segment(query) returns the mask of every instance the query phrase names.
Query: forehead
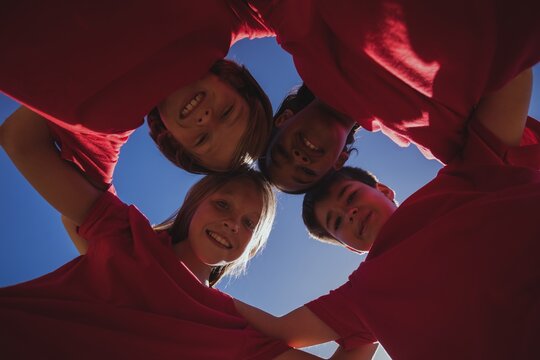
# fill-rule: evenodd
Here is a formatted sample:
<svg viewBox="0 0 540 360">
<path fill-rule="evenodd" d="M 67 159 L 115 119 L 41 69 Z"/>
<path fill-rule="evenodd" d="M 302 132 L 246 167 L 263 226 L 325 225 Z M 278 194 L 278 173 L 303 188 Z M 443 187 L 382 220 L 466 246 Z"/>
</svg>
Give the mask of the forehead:
<svg viewBox="0 0 540 360">
<path fill-rule="evenodd" d="M 263 199 L 262 193 L 256 185 L 251 179 L 245 178 L 240 178 L 229 181 L 224 185 L 217 190 L 214 194 L 221 196 L 226 196 L 231 198 L 240 203 L 242 203 L 247 206 L 248 205 L 255 205 L 258 207 L 262 207 L 262 203 Z"/>
<path fill-rule="evenodd" d="M 326 192 L 316 201 L 314 205 L 316 215 L 318 211 L 327 211 L 331 207 L 339 204 L 339 198 L 342 193 L 350 186 L 352 186 L 355 181 L 348 179 L 339 179 L 335 181 L 330 185 L 326 188 Z"/>
<path fill-rule="evenodd" d="M 378 191 L 370 186 L 360 181 L 346 178 L 342 178 L 333 182 L 331 185 L 327 187 L 327 192 L 319 200 L 314 203 L 314 213 L 317 220 L 321 226 L 325 227 L 327 217 L 329 212 L 333 210 L 343 210 L 346 206 L 346 195 L 353 191 L 364 193 L 367 191 Z"/>
</svg>

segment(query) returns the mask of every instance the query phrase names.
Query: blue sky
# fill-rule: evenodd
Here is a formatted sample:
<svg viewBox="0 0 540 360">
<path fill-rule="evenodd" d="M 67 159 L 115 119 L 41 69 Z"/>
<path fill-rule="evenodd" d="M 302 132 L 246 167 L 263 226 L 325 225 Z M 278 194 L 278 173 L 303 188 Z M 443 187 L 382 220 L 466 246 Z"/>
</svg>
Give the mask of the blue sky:
<svg viewBox="0 0 540 360">
<path fill-rule="evenodd" d="M 247 274 L 237 279 L 223 281 L 219 287 L 231 295 L 276 315 L 285 313 L 341 285 L 364 258 L 338 247 L 319 243 L 309 238 L 301 220 L 300 212 L 302 197 L 279 194 L 278 212 L 272 233 L 266 249 L 250 263 Z M 0 245 L 0 286 L 10 285 L 37 277 L 57 268 L 78 255 L 61 226 L 59 214 L 46 203 L 23 179 L 2 150 L 0 154 Z M 147 134 L 148 129 L 144 126 L 137 130 L 123 149 L 114 179 L 118 193 L 124 202 L 136 204 L 154 224 L 163 220 L 179 207 L 186 192 L 199 177 L 179 170 L 168 163 L 159 153 Z M 380 134 L 361 131 L 357 136 L 356 146 L 358 153 L 349 160 L 349 164 L 366 168 L 378 176 L 379 180 L 394 189 L 400 202 L 434 177 L 440 166 L 438 162 L 425 160 L 415 147 L 400 148 Z M 241 41 L 232 48 L 229 57 L 246 65 L 267 92 L 275 109 L 289 90 L 301 81 L 294 68 L 291 57 L 277 45 L 274 39 L 260 39 L 251 41 Z M 540 119 L 540 65 L 535 67 L 535 86 L 530 114 Z M 0 122 L 19 106 L 0 94 Z M 329 356 L 335 347 L 331 344 L 310 348 L 309 351 L 322 356 Z M 379 352 L 375 359 L 388 359 L 384 353 Z"/>
</svg>

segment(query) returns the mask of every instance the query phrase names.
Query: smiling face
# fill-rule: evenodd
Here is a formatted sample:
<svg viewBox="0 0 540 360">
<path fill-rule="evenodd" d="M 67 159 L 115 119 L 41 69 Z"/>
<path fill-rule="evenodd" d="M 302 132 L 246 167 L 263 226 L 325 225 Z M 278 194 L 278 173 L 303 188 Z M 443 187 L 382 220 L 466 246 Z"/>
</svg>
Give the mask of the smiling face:
<svg viewBox="0 0 540 360">
<path fill-rule="evenodd" d="M 377 183 L 375 188 L 356 180 L 344 179 L 334 183 L 330 186 L 328 196 L 315 204 L 314 211 L 317 222 L 331 235 L 349 248 L 359 251 L 369 251 L 381 229 L 396 209 L 394 202 L 394 192 L 385 185 Z"/>
<path fill-rule="evenodd" d="M 270 143 L 267 150 L 265 164 L 270 178 L 275 185 L 282 190 L 290 192 L 297 192 L 307 189 L 317 182 L 333 168 L 338 170 L 348 158 L 348 154 L 343 150 L 349 133 L 354 123 L 352 120 L 345 121 L 319 101 L 315 100 L 295 115 L 288 109 L 276 119 L 275 125 L 279 130 Z"/>
<path fill-rule="evenodd" d="M 211 266 L 221 266 L 235 261 L 243 254 L 251 239 L 254 231 L 259 221 L 263 207 L 262 196 L 253 182 L 247 179 L 239 179 L 228 183 L 201 201 L 191 220 L 187 239 L 194 254 L 201 263 Z"/>
<path fill-rule="evenodd" d="M 248 125 L 250 110 L 246 101 L 235 89 L 212 74 L 208 74 L 198 81 L 182 88 L 170 95 L 157 106 L 163 124 L 178 143 L 202 165 L 211 170 L 218 171 L 229 170 L 233 165 L 238 145 L 245 133 Z"/>
</svg>

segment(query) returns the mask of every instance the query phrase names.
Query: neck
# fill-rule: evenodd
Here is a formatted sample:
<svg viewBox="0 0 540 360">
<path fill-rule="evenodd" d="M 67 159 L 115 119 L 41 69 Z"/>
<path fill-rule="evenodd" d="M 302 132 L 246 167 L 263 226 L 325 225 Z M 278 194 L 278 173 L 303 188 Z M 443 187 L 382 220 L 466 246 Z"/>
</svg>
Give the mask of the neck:
<svg viewBox="0 0 540 360">
<path fill-rule="evenodd" d="M 191 247 L 189 241 L 185 240 L 180 242 L 173 245 L 174 251 L 180 261 L 182 261 L 187 268 L 193 273 L 202 284 L 208 286 L 208 282 L 212 267 L 204 263 L 196 256 Z"/>
</svg>

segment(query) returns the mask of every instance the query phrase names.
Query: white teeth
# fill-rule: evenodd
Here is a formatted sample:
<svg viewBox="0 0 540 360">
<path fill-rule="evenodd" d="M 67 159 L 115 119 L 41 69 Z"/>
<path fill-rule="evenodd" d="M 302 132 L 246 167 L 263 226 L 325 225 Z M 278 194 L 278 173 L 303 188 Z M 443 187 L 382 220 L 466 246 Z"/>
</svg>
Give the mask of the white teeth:
<svg viewBox="0 0 540 360">
<path fill-rule="evenodd" d="M 204 93 L 200 92 L 195 95 L 195 97 L 191 99 L 181 112 L 181 116 L 184 117 L 188 116 L 199 104 L 204 97 Z"/>
<path fill-rule="evenodd" d="M 309 148 L 314 151 L 319 151 L 319 148 L 309 141 L 307 138 L 303 137 L 302 136 L 304 144 Z"/>
<path fill-rule="evenodd" d="M 207 234 L 211 237 L 216 241 L 225 247 L 230 249 L 232 246 L 230 242 L 225 238 L 216 233 L 211 231 L 207 231 Z"/>
</svg>

